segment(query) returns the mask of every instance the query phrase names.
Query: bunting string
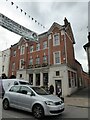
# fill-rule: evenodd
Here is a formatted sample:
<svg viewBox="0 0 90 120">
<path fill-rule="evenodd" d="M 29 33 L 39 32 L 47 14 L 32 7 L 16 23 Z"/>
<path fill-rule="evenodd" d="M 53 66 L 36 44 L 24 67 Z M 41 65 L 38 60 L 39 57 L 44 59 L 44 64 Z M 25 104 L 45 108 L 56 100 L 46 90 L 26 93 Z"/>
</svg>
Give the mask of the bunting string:
<svg viewBox="0 0 90 120">
<path fill-rule="evenodd" d="M 32 15 L 30 15 L 25 11 L 21 8 L 18 7 L 20 6 L 15 5 L 15 3 L 13 2 L 11 2 L 12 7 L 14 4 L 16 8 L 17 9 L 19 9 L 21 13 L 24 13 L 25 17 L 27 14 L 28 18 L 29 18 L 36 23 L 42 27 L 44 28 L 46 27 L 42 25 L 42 24 L 32 17 L 30 16 Z M 10 0 L 5 0 L 8 1 Z"/>
</svg>

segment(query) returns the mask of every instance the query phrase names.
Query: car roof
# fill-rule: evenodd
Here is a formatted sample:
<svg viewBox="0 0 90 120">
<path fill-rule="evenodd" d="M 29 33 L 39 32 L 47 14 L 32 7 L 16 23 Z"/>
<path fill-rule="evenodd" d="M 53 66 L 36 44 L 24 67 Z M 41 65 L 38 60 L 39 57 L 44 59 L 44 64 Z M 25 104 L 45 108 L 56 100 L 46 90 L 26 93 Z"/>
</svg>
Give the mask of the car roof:
<svg viewBox="0 0 90 120">
<path fill-rule="evenodd" d="M 27 83 L 29 82 L 23 79 L 0 79 L 3 81 L 8 81 L 8 80 L 12 81 L 16 81 L 27 82 Z"/>
</svg>

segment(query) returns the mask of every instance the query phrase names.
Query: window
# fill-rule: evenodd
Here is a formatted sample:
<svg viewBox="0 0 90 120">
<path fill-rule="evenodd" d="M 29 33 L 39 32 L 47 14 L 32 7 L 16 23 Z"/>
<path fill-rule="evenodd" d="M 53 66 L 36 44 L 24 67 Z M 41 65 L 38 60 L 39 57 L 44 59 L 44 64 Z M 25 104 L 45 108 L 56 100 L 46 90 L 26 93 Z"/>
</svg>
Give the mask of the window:
<svg viewBox="0 0 90 120">
<path fill-rule="evenodd" d="M 29 74 L 29 81 L 30 85 L 33 85 L 33 74 Z"/>
<path fill-rule="evenodd" d="M 47 41 L 44 41 L 43 44 L 43 49 L 46 49 L 47 47 Z"/>
<path fill-rule="evenodd" d="M 20 74 L 20 78 L 22 78 L 22 74 Z"/>
<path fill-rule="evenodd" d="M 16 50 L 13 51 L 13 56 L 16 56 Z"/>
<path fill-rule="evenodd" d="M 29 62 L 30 65 L 33 65 L 33 59 L 31 58 Z"/>
<path fill-rule="evenodd" d="M 27 94 L 29 91 L 31 94 L 31 89 L 27 88 L 29 87 L 22 86 L 20 90 L 20 93 L 25 94 Z"/>
<path fill-rule="evenodd" d="M 60 72 L 58 71 L 56 71 L 56 76 L 59 76 L 60 74 Z"/>
<path fill-rule="evenodd" d="M 58 33 L 54 35 L 53 38 L 53 44 L 54 46 L 59 45 L 60 45 L 59 34 L 60 33 Z"/>
<path fill-rule="evenodd" d="M 3 55 L 3 62 L 5 62 L 6 56 L 7 55 Z"/>
<path fill-rule="evenodd" d="M 37 44 L 36 46 L 36 50 L 40 50 L 40 44 Z"/>
<path fill-rule="evenodd" d="M 45 56 L 47 55 L 43 56 L 43 63 L 47 63 L 47 56 Z"/>
<path fill-rule="evenodd" d="M 36 64 L 40 64 L 40 58 L 38 56 L 36 59 Z"/>
<path fill-rule="evenodd" d="M 60 64 L 60 52 L 55 52 L 54 55 L 54 64 Z"/>
<path fill-rule="evenodd" d="M 23 69 L 25 65 L 25 63 L 24 59 L 21 59 L 20 62 L 20 69 Z"/>
<path fill-rule="evenodd" d="M 36 86 L 39 86 L 40 84 L 40 74 L 36 74 Z"/>
<path fill-rule="evenodd" d="M 71 88 L 71 73 L 72 72 L 68 71 L 68 76 L 69 88 Z"/>
<path fill-rule="evenodd" d="M 23 55 L 25 51 L 25 46 L 21 46 L 21 50 L 20 51 L 21 55 Z"/>
<path fill-rule="evenodd" d="M 15 70 L 15 63 L 12 63 L 12 70 Z"/>
<path fill-rule="evenodd" d="M 2 72 L 4 72 L 4 64 L 2 67 Z"/>
<path fill-rule="evenodd" d="M 30 52 L 33 52 L 33 48 L 34 49 L 32 45 L 30 48 Z"/>
<path fill-rule="evenodd" d="M 12 88 L 8 91 L 15 92 L 19 92 L 20 86 L 15 86 L 11 87 Z"/>
</svg>

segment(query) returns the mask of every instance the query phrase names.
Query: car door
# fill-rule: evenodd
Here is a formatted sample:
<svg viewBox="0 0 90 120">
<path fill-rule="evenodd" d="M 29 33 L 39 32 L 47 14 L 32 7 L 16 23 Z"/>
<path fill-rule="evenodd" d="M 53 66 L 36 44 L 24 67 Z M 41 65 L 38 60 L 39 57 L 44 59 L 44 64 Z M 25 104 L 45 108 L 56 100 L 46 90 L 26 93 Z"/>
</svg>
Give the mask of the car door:
<svg viewBox="0 0 90 120">
<path fill-rule="evenodd" d="M 19 99 L 18 100 L 19 106 L 23 108 L 24 109 L 28 109 L 30 112 L 31 108 L 31 107 L 33 103 L 35 100 L 35 96 L 34 95 L 32 96 L 30 95 L 32 91 L 29 87 L 25 86 L 21 86 L 20 91 Z M 27 94 L 28 93 L 30 94 Z"/>
<path fill-rule="evenodd" d="M 19 96 L 20 92 L 19 94 L 20 86 L 15 86 L 17 85 L 13 86 L 12 86 L 9 91 L 8 94 L 8 96 L 10 100 L 10 104 L 16 106 L 18 106 L 18 100 Z"/>
</svg>

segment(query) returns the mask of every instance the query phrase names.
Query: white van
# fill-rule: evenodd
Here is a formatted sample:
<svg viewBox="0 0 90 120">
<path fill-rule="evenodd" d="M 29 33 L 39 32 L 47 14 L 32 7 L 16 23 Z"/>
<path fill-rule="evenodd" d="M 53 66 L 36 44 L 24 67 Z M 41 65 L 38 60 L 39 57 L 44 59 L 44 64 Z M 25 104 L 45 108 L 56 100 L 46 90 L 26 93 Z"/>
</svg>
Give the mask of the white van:
<svg viewBox="0 0 90 120">
<path fill-rule="evenodd" d="M 8 88 L 12 85 L 28 85 L 30 83 L 28 81 L 19 79 L 2 79 L 0 80 L 2 84 L 1 84 L 4 92 L 8 90 Z"/>
</svg>

